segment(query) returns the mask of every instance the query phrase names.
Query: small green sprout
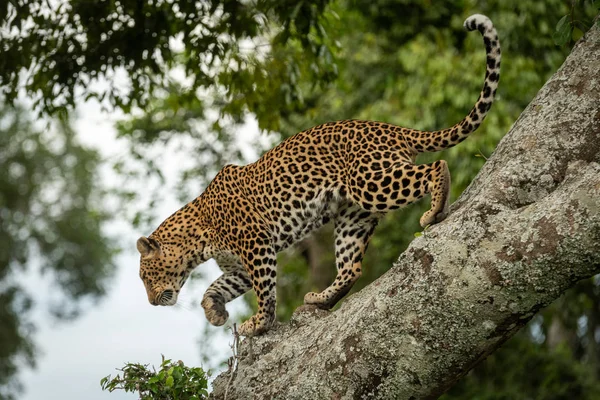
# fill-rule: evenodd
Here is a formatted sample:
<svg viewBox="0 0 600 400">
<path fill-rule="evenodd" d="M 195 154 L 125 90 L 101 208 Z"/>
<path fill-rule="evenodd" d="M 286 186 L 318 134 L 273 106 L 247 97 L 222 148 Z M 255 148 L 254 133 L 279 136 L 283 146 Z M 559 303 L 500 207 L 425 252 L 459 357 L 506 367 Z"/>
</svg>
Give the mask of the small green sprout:
<svg viewBox="0 0 600 400">
<path fill-rule="evenodd" d="M 413 236 L 417 238 L 425 235 L 427 230 L 431 225 L 432 224 L 428 224 L 421 232 L 415 232 Z"/>
</svg>

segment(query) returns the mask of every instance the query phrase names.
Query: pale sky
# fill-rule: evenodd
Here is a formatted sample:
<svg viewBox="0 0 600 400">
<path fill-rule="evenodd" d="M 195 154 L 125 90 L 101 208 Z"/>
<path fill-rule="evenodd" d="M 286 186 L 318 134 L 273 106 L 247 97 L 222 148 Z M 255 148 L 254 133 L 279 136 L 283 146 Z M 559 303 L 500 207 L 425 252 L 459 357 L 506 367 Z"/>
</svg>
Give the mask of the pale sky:
<svg viewBox="0 0 600 400">
<path fill-rule="evenodd" d="M 210 282 L 206 280 L 184 288 L 181 294 L 182 307 L 154 307 L 149 304 L 138 273 L 139 257 L 135 247 L 136 238 L 152 232 L 135 232 L 126 220 L 107 227 L 108 232 L 119 238 L 119 243 L 124 250 L 116 260 L 118 270 L 107 295 L 97 306 L 92 307 L 74 322 L 54 323 L 45 314 L 46 310 L 42 303 L 33 313 L 34 321 L 38 328 L 34 338 L 40 352 L 37 358 L 37 369 L 23 371 L 19 377 L 25 387 L 25 392 L 17 398 L 24 400 L 57 399 L 67 400 L 136 399 L 137 395 L 120 392 L 103 392 L 100 387 L 100 379 L 109 374 L 113 374 L 127 362 L 160 365 L 161 354 L 174 360 L 182 360 L 188 366 L 200 366 L 199 341 L 205 340 L 203 332 L 208 324 L 201 309 L 193 310 L 189 305 L 193 299 L 199 299 Z M 120 150 L 119 143 L 115 138 L 114 123 L 119 117 L 118 113 L 104 114 L 97 103 L 86 103 L 78 109 L 78 117 L 75 127 L 83 142 L 98 148 L 106 156 Z M 208 346 L 215 355 L 210 364 L 214 365 L 230 356 L 231 335 L 225 327 L 212 327 Z M 26 286 L 33 293 L 41 293 L 37 300 L 43 302 L 44 295 L 52 289 L 46 285 L 42 277 L 29 273 Z M 159 207 L 157 224 L 182 205 L 172 197 Z M 249 123 L 240 134 L 240 139 L 243 143 L 255 140 L 258 131 L 255 124 Z M 198 267 L 212 282 L 220 273 L 215 263 L 210 261 Z M 230 312 L 230 319 L 226 325 L 236 322 L 235 315 L 244 311 L 244 304 L 239 299 L 227 307 Z M 176 153 L 165 158 L 173 161 L 165 165 L 167 173 L 172 172 L 179 161 Z"/>
</svg>

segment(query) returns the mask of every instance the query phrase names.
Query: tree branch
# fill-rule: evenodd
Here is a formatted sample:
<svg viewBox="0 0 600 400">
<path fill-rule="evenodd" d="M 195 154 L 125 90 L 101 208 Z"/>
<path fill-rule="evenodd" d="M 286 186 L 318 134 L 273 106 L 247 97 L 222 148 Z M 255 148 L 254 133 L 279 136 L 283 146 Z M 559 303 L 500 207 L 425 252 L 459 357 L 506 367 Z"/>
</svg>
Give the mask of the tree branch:
<svg viewBox="0 0 600 400">
<path fill-rule="evenodd" d="M 433 227 L 413 242 L 388 272 L 363 290 L 345 300 L 340 309 L 332 313 L 300 307 L 289 324 L 282 325 L 262 336 L 242 342 L 239 366 L 229 389 L 228 399 L 265 398 L 299 399 L 304 398 L 375 398 L 408 399 L 436 398 L 522 327 L 537 312 L 578 281 L 600 272 L 600 88 L 600 28 L 595 25 L 578 43 L 559 71 L 548 81 L 498 146 L 497 150 L 453 207 L 447 220 Z M 212 397 L 220 400 L 231 377 L 225 372 L 214 381 Z"/>
</svg>

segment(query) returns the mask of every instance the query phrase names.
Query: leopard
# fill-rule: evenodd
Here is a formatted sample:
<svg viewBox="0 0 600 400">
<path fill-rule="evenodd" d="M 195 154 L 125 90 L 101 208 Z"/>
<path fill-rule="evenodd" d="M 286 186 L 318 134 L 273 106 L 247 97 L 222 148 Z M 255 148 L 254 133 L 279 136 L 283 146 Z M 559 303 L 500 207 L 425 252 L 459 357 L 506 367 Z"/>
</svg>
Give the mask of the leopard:
<svg viewBox="0 0 600 400">
<path fill-rule="evenodd" d="M 152 305 L 169 306 L 176 304 L 182 287 L 194 269 L 209 259 L 215 260 L 223 274 L 209 285 L 201 301 L 207 320 L 214 326 L 223 326 L 229 317 L 225 304 L 253 289 L 257 299 L 258 311 L 239 326 L 236 332 L 244 337 L 266 333 L 275 324 L 276 296 L 277 254 L 329 222 L 333 222 L 336 277 L 322 292 L 308 292 L 304 298 L 304 305 L 329 310 L 347 294 L 362 274 L 362 261 L 370 239 L 381 217 L 390 211 L 405 207 L 429 194 L 431 205 L 419 220 L 423 228 L 440 222 L 448 216 L 451 178 L 447 162 L 440 160 L 427 164 L 415 164 L 418 153 L 441 151 L 459 144 L 480 126 L 494 101 L 499 81 L 501 54 L 497 31 L 489 18 L 476 13 L 465 20 L 464 27 L 469 31 L 480 31 L 487 51 L 484 83 L 476 103 L 463 119 L 450 128 L 434 131 L 410 129 L 383 122 L 360 120 L 345 120 L 325 123 L 295 134 L 267 152 L 255 162 L 244 166 L 227 165 L 220 170 L 202 194 L 165 219 L 154 232 L 137 240 L 136 247 L 140 254 L 140 276 Z"/>
</svg>

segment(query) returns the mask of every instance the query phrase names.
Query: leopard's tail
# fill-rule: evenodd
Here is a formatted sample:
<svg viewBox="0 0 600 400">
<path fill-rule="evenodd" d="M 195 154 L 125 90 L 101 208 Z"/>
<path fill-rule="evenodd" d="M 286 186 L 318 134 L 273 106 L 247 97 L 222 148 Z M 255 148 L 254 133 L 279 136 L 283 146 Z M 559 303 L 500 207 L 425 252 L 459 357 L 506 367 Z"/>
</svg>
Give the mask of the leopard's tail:
<svg viewBox="0 0 600 400">
<path fill-rule="evenodd" d="M 484 84 L 477 101 L 468 115 L 461 121 L 450 128 L 431 132 L 425 131 L 408 132 L 412 140 L 408 140 L 416 152 L 433 152 L 452 147 L 461 142 L 471 133 L 475 131 L 481 124 L 489 111 L 494 100 L 499 80 L 501 53 L 497 32 L 491 20 L 486 16 L 479 14 L 475 14 L 465 19 L 464 26 L 468 31 L 478 30 L 482 34 L 486 50 L 487 60 Z"/>
</svg>

